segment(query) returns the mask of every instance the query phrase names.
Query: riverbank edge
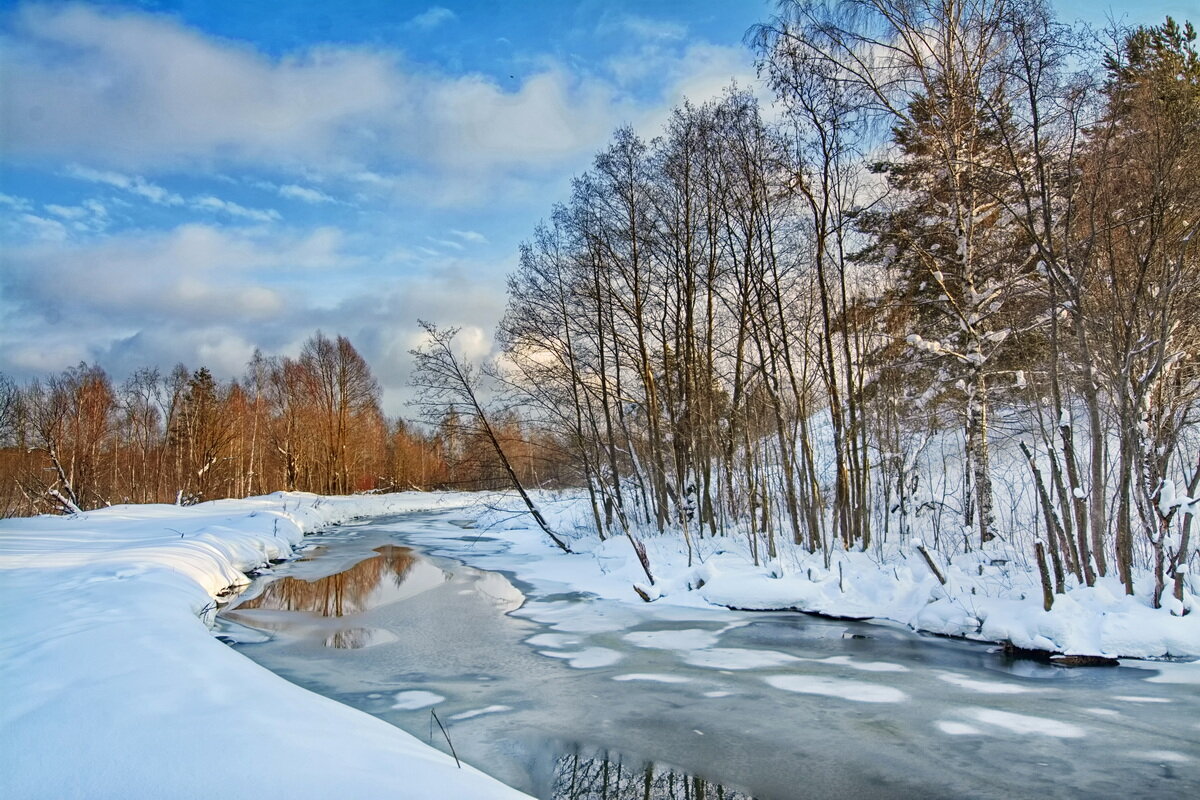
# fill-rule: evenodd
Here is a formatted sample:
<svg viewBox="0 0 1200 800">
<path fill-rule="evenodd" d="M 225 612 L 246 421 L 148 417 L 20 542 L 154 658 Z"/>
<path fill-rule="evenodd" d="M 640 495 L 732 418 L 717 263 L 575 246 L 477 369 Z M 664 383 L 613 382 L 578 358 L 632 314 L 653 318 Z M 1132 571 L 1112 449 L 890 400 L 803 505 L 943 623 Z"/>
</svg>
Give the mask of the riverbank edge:
<svg viewBox="0 0 1200 800">
<path fill-rule="evenodd" d="M 797 551 L 755 565 L 740 536 L 692 539 L 690 555 L 681 535 L 647 535 L 639 540 L 655 582 L 649 583 L 639 557 L 623 536 L 599 541 L 591 531 L 583 499 L 568 492 L 541 492 L 536 498 L 542 513 L 558 531 L 569 536 L 574 555 L 553 548 L 517 501 L 494 502 L 478 517 L 478 528 L 509 540 L 516 553 L 531 558 L 531 564 L 515 570 L 517 574 L 549 577 L 566 570 L 578 588 L 615 600 L 713 606 L 749 611 L 794 611 L 831 618 L 897 624 L 920 633 L 1009 647 L 1015 652 L 1037 652 L 1104 664 L 1116 659 L 1195 662 L 1200 658 L 1200 612 L 1177 616 L 1168 608 L 1152 609 L 1144 592 L 1128 597 L 1114 576 L 1098 580 L 1094 587 L 1071 585 L 1048 612 L 1043 609 L 1039 575 L 1001 542 L 973 552 L 949 556 L 930 551 L 940 564 L 941 581 L 913 551 L 919 542 L 890 547 L 881 553 L 838 550 L 826 565 L 823 554 Z M 579 558 L 593 562 L 592 570 L 561 567 Z M 1151 585 L 1149 573 L 1138 575 L 1140 587 Z"/>
</svg>

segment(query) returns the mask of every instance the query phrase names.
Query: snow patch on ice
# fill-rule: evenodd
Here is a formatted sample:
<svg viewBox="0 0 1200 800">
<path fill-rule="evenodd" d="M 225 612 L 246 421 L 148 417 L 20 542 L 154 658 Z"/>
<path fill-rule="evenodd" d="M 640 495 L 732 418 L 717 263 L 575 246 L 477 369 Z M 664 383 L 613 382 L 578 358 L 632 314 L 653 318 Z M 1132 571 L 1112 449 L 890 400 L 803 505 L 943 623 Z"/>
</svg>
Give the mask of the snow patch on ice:
<svg viewBox="0 0 1200 800">
<path fill-rule="evenodd" d="M 830 664 L 850 667 L 857 670 L 871 672 L 909 672 L 908 667 L 890 662 L 870 662 L 856 660 L 849 656 L 833 656 L 822 659 L 804 659 L 818 663 Z"/>
<path fill-rule="evenodd" d="M 682 658 L 685 663 L 695 666 L 721 670 L 741 670 L 767 668 L 773 668 L 800 661 L 801 659 L 778 651 L 735 648 L 710 648 L 682 653 Z"/>
<path fill-rule="evenodd" d="M 593 604 L 570 601 L 529 602 L 515 614 L 548 625 L 556 630 L 567 633 L 601 633 L 621 631 L 640 621 L 632 611 L 613 604 Z"/>
<path fill-rule="evenodd" d="M 1020 714 L 987 708 L 978 708 L 965 711 L 978 721 L 1015 733 L 1025 735 L 1041 735 L 1059 738 L 1081 738 L 1085 736 L 1085 730 L 1070 723 L 1042 717 Z"/>
<path fill-rule="evenodd" d="M 579 637 L 562 634 L 548 633 L 533 635 L 523 641 L 528 644 L 535 647 L 558 649 L 578 645 L 580 641 Z"/>
<path fill-rule="evenodd" d="M 854 681 L 807 675 L 782 675 L 763 678 L 771 686 L 785 691 L 834 697 L 857 702 L 882 703 L 895 703 L 907 700 L 909 696 L 902 691 L 891 687 Z"/>
<path fill-rule="evenodd" d="M 1121 712 L 1111 709 L 1096 707 L 1082 708 L 1082 710 L 1088 713 L 1099 716 L 1110 717 L 1119 717 Z"/>
<path fill-rule="evenodd" d="M 539 651 L 541 655 L 566 660 L 570 667 L 578 669 L 588 669 L 609 666 L 618 662 L 622 659 L 622 653 L 611 649 L 602 647 L 588 647 L 581 650 L 571 652 Z"/>
<path fill-rule="evenodd" d="M 1040 691 L 1040 690 L 1011 683 L 1001 682 L 983 681 L 969 678 L 960 674 L 951 672 L 941 672 L 936 676 L 940 679 L 957 687 L 980 693 L 993 694 L 1017 694 Z"/>
<path fill-rule="evenodd" d="M 1153 662 L 1123 662 L 1122 666 L 1152 671 L 1158 673 L 1143 679 L 1148 682 L 1153 683 L 1200 685 L 1200 661 L 1188 663 Z"/>
<path fill-rule="evenodd" d="M 673 684 L 691 682 L 690 678 L 678 675 L 661 673 L 629 673 L 625 674 L 617 675 L 611 678 L 616 681 L 646 681 Z"/>
<path fill-rule="evenodd" d="M 450 719 L 458 721 L 465 720 L 489 714 L 499 713 L 511 710 L 511 707 L 506 705 L 490 705 L 480 709 L 471 710 L 452 715 Z"/>
<path fill-rule="evenodd" d="M 677 650 L 690 650 L 710 647 L 716 644 L 718 640 L 717 634 L 706 630 L 698 629 L 685 629 L 681 630 L 643 631 L 637 631 L 626 634 L 621 638 L 637 647 Z"/>
<path fill-rule="evenodd" d="M 1133 757 L 1155 762 L 1184 763 L 1190 763 L 1193 759 L 1192 757 L 1175 751 L 1165 750 L 1152 750 L 1150 751 L 1136 751 L 1129 753 Z"/>
<path fill-rule="evenodd" d="M 444 701 L 444 697 L 433 692 L 422 690 L 409 690 L 397 693 L 394 697 L 395 701 L 391 708 L 398 710 L 415 710 L 432 706 Z"/>
</svg>

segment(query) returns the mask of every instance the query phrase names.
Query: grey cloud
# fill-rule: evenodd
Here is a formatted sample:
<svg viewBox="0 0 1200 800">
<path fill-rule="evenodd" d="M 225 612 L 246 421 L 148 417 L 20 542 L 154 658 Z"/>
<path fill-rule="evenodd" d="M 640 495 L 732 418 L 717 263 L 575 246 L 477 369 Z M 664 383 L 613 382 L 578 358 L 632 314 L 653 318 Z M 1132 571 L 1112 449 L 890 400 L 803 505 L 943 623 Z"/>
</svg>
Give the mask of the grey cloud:
<svg viewBox="0 0 1200 800">
<path fill-rule="evenodd" d="M 184 226 L 165 234 L 125 234 L 97 242 L 59 246 L 29 245 L 4 254 L 0 263 L 0 312 L 7 322 L 0 332 L 0 370 L 22 379 L 62 369 L 84 359 L 102 364 L 118 381 L 140 366 L 206 365 L 225 378 L 239 376 L 256 345 L 268 353 L 296 355 L 302 342 L 316 329 L 347 334 L 370 362 L 385 390 L 386 411 L 403 415 L 408 395 L 409 349 L 418 343 L 417 318 L 429 318 L 444 324 L 465 326 L 464 337 L 479 355 L 491 347 L 491 333 L 503 306 L 503 276 L 512 264 L 446 259 L 413 274 L 385 278 L 354 273 L 361 259 L 347 252 L 340 233 L 324 229 L 306 235 L 219 230 L 202 226 Z M 324 285 L 293 280 L 299 272 L 317 267 L 335 270 L 343 299 L 330 305 Z M 343 278 L 356 288 L 342 290 Z"/>
</svg>

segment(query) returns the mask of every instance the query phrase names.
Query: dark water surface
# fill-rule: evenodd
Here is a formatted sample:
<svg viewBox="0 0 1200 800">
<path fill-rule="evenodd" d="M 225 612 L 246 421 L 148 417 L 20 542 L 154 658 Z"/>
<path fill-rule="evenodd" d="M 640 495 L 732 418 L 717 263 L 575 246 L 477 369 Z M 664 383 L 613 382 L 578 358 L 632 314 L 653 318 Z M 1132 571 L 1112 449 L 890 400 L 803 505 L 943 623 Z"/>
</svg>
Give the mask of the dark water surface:
<svg viewBox="0 0 1200 800">
<path fill-rule="evenodd" d="M 218 632 L 249 657 L 291 681 L 387 720 L 444 750 L 450 749 L 430 710 L 434 710 L 460 758 L 533 795 L 545 798 L 673 798 L 1131 797 L 1200 796 L 1200 688 L 1196 669 L 1186 667 L 1065 669 L 1029 661 L 1006 661 L 987 646 L 917 635 L 894 626 L 836 622 L 795 614 L 763 614 L 623 603 L 522 583 L 510 575 L 465 566 L 506 552 L 501 538 L 453 527 L 447 514 L 412 514 L 348 526 L 312 537 L 303 558 L 275 568 L 220 614 Z"/>
</svg>

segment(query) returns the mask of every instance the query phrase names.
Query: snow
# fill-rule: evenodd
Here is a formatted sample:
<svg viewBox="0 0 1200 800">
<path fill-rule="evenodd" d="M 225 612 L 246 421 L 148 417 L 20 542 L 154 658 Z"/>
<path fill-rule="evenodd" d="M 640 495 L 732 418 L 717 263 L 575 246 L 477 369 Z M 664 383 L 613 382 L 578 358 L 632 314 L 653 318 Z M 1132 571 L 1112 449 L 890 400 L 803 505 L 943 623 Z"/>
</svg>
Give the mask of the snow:
<svg viewBox="0 0 1200 800">
<path fill-rule="evenodd" d="M 294 796 L 515 798 L 526 796 L 467 766 L 456 768 L 454 760 L 388 723 L 298 687 L 251 662 L 214 637 L 207 626 L 217 595 L 228 587 L 248 583 L 245 572 L 290 555 L 305 532 L 358 516 L 463 505 L 468 498 L 418 494 L 363 498 L 319 498 L 312 495 L 280 494 L 246 500 L 210 502 L 196 506 L 118 506 L 68 517 L 41 517 L 0 521 L 0 605 L 6 613 L 0 632 L 0 796 L 18 798 Z"/>
<path fill-rule="evenodd" d="M 927 539 L 913 537 L 864 552 L 835 549 L 827 569 L 822 555 L 783 544 L 779 560 L 754 565 L 744 536 L 694 538 L 695 555 L 690 566 L 682 536 L 641 531 L 655 580 L 652 608 L 720 606 L 749 610 L 799 610 L 832 616 L 894 622 L 915 630 L 1061 653 L 1130 658 L 1200 658 L 1200 613 L 1174 616 L 1169 608 L 1152 609 L 1149 594 L 1154 582 L 1148 572 L 1135 575 L 1136 595 L 1129 596 L 1115 574 L 1097 580 L 1094 586 L 1078 585 L 1071 576 L 1065 594 L 1056 595 L 1051 612 L 1043 611 L 1039 574 L 1024 552 L 1000 540 L 966 553 L 942 553 Z M 476 524 L 509 543 L 505 560 L 489 562 L 517 572 L 524 578 L 561 584 L 565 589 L 641 604 L 632 586 L 646 582 L 640 565 L 625 537 L 613 537 L 601 542 L 586 530 L 591 516 L 585 497 L 577 492 L 535 493 L 540 509 L 558 531 L 571 531 L 574 554 L 557 553 L 513 500 L 493 501 Z M 631 621 L 612 612 L 545 603 L 516 612 L 566 632 L 619 631 Z M 924 546 L 948 582 L 942 586 L 915 548 Z"/>
<path fill-rule="evenodd" d="M 625 641 L 639 647 L 678 650 L 699 649 L 715 645 L 718 640 L 718 635 L 714 632 L 697 629 L 687 629 L 683 630 L 649 631 L 637 631 L 627 634 L 622 637 Z"/>
<path fill-rule="evenodd" d="M 908 695 L 902 691 L 891 687 L 849 680 L 809 675 L 780 675 L 767 677 L 763 680 L 773 687 L 781 690 L 799 693 L 823 695 L 856 702 L 879 703 L 898 703 L 908 699 Z"/>
<path fill-rule="evenodd" d="M 1120 717 L 1120 712 L 1112 709 L 1091 707 L 1093 708 L 1084 708 L 1083 711 L 1099 716 L 1108 717 Z"/>
<path fill-rule="evenodd" d="M 526 643 L 536 647 L 557 649 L 569 647 L 580 644 L 580 640 L 578 637 L 562 634 L 551 634 L 547 633 L 534 635 L 524 640 Z"/>
<path fill-rule="evenodd" d="M 1167 703 L 1170 701 L 1166 698 L 1143 696 L 1126 696 L 1121 695 L 1114 696 L 1110 699 L 1123 702 L 1140 703 Z"/>
<path fill-rule="evenodd" d="M 460 721 L 474 718 L 485 715 L 505 712 L 512 710 L 510 706 L 499 704 L 495 704 L 478 709 L 471 710 L 452 715 L 450 720 Z"/>
<path fill-rule="evenodd" d="M 811 659 L 817 663 L 821 663 L 842 666 L 847 666 L 853 669 L 870 672 L 907 672 L 909 668 L 902 665 L 889 662 L 866 662 L 857 660 L 847 656 L 833 656 L 822 659 Z"/>
<path fill-rule="evenodd" d="M 681 653 L 685 663 L 695 666 L 721 670 L 742 670 L 772 668 L 798 662 L 802 659 L 778 651 L 745 649 L 739 648 L 711 648 Z"/>
<path fill-rule="evenodd" d="M 686 683 L 692 681 L 688 677 L 666 673 L 627 673 L 619 675 L 613 677 L 613 680 L 622 682 L 629 681 L 644 681 L 666 683 Z"/>
<path fill-rule="evenodd" d="M 394 698 L 395 702 L 391 708 L 398 710 L 416 710 L 436 705 L 446 700 L 443 696 L 432 692 L 421 690 L 411 690 L 397 693 Z"/>
<path fill-rule="evenodd" d="M 966 709 L 967 714 L 980 722 L 1014 733 L 1025 735 L 1042 735 L 1057 738 L 1083 738 L 1086 734 L 1085 730 L 1071 723 L 1030 715 L 1020 714 L 987 708 Z"/>
<path fill-rule="evenodd" d="M 1129 662 L 1124 666 L 1154 670 L 1155 674 L 1144 679 L 1150 683 L 1183 684 L 1200 685 L 1200 670 L 1194 668 L 1193 664 L 1159 662 L 1147 663 Z"/>
<path fill-rule="evenodd" d="M 1025 686 L 1003 682 L 982 681 L 968 678 L 960 674 L 948 672 L 938 673 L 938 678 L 957 687 L 975 692 L 987 694 L 1016 694 L 1032 692 L 1039 690 Z"/>
<path fill-rule="evenodd" d="M 582 669 L 589 669 L 610 666 L 621 660 L 622 654 L 612 649 L 601 647 L 588 647 L 581 650 L 572 652 L 550 651 L 541 651 L 542 655 L 555 658 L 565 659 L 571 668 Z"/>
<path fill-rule="evenodd" d="M 1161 762 L 1178 763 L 1182 764 L 1192 762 L 1193 758 L 1187 755 L 1173 751 L 1165 750 L 1154 750 L 1152 751 L 1137 751 L 1129 753 L 1132 757 L 1155 762 Z"/>
</svg>

